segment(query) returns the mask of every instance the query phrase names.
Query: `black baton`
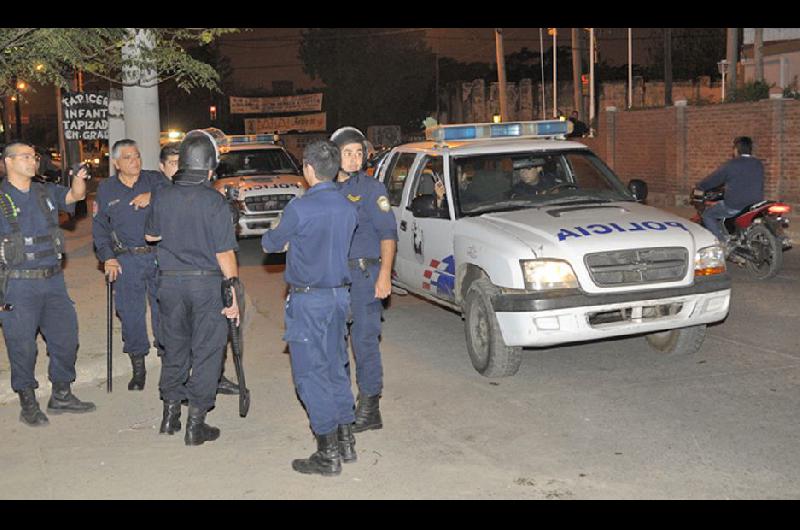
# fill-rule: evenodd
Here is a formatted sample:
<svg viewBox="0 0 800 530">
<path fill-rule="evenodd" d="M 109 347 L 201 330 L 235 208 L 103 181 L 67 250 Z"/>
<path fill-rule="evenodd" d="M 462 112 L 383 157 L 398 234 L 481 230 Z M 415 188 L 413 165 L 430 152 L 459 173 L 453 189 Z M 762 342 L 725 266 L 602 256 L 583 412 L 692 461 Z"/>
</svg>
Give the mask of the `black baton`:
<svg viewBox="0 0 800 530">
<path fill-rule="evenodd" d="M 107 391 L 108 393 L 112 392 L 112 347 L 113 325 L 113 282 L 106 277 L 107 289 Z"/>
<path fill-rule="evenodd" d="M 246 417 L 250 407 L 250 394 L 246 386 L 243 362 L 243 339 L 241 326 L 237 326 L 233 319 L 228 319 L 228 324 L 231 342 L 231 346 L 238 383 L 239 389 L 239 414 L 242 418 Z M 222 283 L 222 295 L 224 306 L 229 308 L 233 303 L 233 291 L 236 290 L 240 316 L 240 323 L 243 324 L 244 314 L 244 295 L 243 286 L 238 278 L 225 279 Z"/>
</svg>

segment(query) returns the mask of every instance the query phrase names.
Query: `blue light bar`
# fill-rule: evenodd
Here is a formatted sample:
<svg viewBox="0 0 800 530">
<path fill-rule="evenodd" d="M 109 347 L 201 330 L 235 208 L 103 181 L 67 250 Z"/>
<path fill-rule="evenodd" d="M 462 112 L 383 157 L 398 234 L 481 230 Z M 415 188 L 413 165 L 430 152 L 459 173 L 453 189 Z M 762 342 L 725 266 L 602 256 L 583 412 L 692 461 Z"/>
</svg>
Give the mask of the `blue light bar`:
<svg viewBox="0 0 800 530">
<path fill-rule="evenodd" d="M 559 120 L 541 120 L 535 121 L 512 122 L 495 124 L 484 123 L 478 124 L 445 125 L 427 129 L 426 134 L 427 139 L 440 142 L 445 141 L 515 138 L 562 138 L 571 132 L 573 126 L 572 122 Z"/>
<path fill-rule="evenodd" d="M 249 135 L 228 135 L 226 138 L 227 144 L 232 145 L 252 144 L 259 143 L 276 143 L 279 139 L 278 135 L 270 134 L 251 134 Z"/>
</svg>

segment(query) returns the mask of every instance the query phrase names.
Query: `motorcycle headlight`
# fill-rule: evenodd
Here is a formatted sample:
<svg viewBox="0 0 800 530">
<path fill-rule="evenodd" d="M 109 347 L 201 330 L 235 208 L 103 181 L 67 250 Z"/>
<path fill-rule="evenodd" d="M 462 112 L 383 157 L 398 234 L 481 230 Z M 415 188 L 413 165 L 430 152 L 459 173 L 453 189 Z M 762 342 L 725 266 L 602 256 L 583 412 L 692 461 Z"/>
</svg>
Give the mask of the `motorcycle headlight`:
<svg viewBox="0 0 800 530">
<path fill-rule="evenodd" d="M 578 282 L 574 272 L 570 264 L 564 261 L 558 260 L 520 260 L 526 289 L 531 290 L 570 289 L 578 287 Z"/>
<path fill-rule="evenodd" d="M 713 245 L 701 249 L 696 252 L 695 259 L 695 276 L 707 276 L 724 273 L 726 270 L 724 250 L 720 245 Z"/>
</svg>

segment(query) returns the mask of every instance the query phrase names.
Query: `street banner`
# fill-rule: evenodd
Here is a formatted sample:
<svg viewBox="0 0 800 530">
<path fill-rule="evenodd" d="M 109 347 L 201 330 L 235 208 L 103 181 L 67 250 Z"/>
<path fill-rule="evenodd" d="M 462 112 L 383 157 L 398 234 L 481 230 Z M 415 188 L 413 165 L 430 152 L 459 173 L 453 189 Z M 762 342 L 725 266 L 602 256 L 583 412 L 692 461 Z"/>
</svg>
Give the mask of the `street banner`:
<svg viewBox="0 0 800 530">
<path fill-rule="evenodd" d="M 326 131 L 326 112 L 318 113 L 294 116 L 245 119 L 245 134 L 275 133 L 276 131 L 280 134 L 290 131 Z"/>
<path fill-rule="evenodd" d="M 107 94 L 102 92 L 77 92 L 75 93 L 65 93 L 61 99 L 63 111 L 63 120 L 65 140 L 108 140 L 108 126 L 109 98 Z"/>
<path fill-rule="evenodd" d="M 316 93 L 291 96 L 267 97 L 230 97 L 230 114 L 277 113 L 306 112 L 322 111 L 322 93 Z"/>
</svg>

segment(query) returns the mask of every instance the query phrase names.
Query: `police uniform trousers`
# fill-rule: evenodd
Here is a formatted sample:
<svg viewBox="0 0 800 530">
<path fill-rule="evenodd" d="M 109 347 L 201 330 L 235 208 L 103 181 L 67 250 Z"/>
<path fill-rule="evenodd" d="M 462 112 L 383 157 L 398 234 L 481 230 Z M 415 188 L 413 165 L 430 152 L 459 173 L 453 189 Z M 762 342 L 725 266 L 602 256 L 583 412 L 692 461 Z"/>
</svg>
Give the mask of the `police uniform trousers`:
<svg viewBox="0 0 800 530">
<path fill-rule="evenodd" d="M 381 320 L 383 308 L 382 300 L 375 298 L 375 285 L 380 269 L 380 263 L 366 266 L 366 271 L 351 268 L 352 285 L 350 290 L 352 323 L 350 329 L 351 342 L 356 366 L 356 378 L 358 389 L 362 396 L 374 396 L 382 393 L 383 383 L 383 374 L 379 340 L 381 332 Z"/>
<path fill-rule="evenodd" d="M 74 303 L 67 294 L 63 271 L 49 278 L 43 279 L 8 279 L 6 303 L 13 305 L 13 310 L 0 313 L 6 347 L 10 363 L 12 389 L 16 392 L 31 388 L 38 388 L 38 383 L 35 377 L 35 367 L 37 355 L 36 335 L 40 330 L 46 343 L 49 357 L 48 376 L 52 383 L 72 383 L 76 377 L 75 365 L 77 356 L 78 340 L 78 323 Z"/>
<path fill-rule="evenodd" d="M 354 412 L 354 400 L 346 367 L 348 360 L 345 339 L 347 314 L 349 306 L 349 294 L 346 287 L 315 289 L 305 293 L 291 293 L 287 301 L 285 315 L 286 330 L 284 339 L 289 345 L 293 379 L 298 394 L 308 413 L 312 431 L 318 435 L 330 433 L 340 424 L 349 424 L 355 421 Z"/>
<path fill-rule="evenodd" d="M 123 351 L 134 356 L 144 356 L 148 354 L 150 349 L 146 321 L 146 305 L 149 300 L 151 315 L 151 328 L 153 332 L 155 344 L 159 344 L 158 335 L 158 313 L 156 295 L 157 268 L 154 254 L 126 254 L 115 256 L 122 268 L 122 272 L 117 278 L 115 285 L 115 295 L 116 311 L 122 323 L 122 329 Z"/>
<path fill-rule="evenodd" d="M 222 275 L 216 276 L 162 276 L 158 278 L 159 338 L 164 349 L 160 382 L 161 397 L 166 401 L 181 401 L 187 398 L 190 405 L 206 411 L 214 406 L 217 386 L 222 368 L 222 355 L 227 342 L 228 326 L 226 317 L 222 314 L 223 304 L 221 293 Z"/>
</svg>

